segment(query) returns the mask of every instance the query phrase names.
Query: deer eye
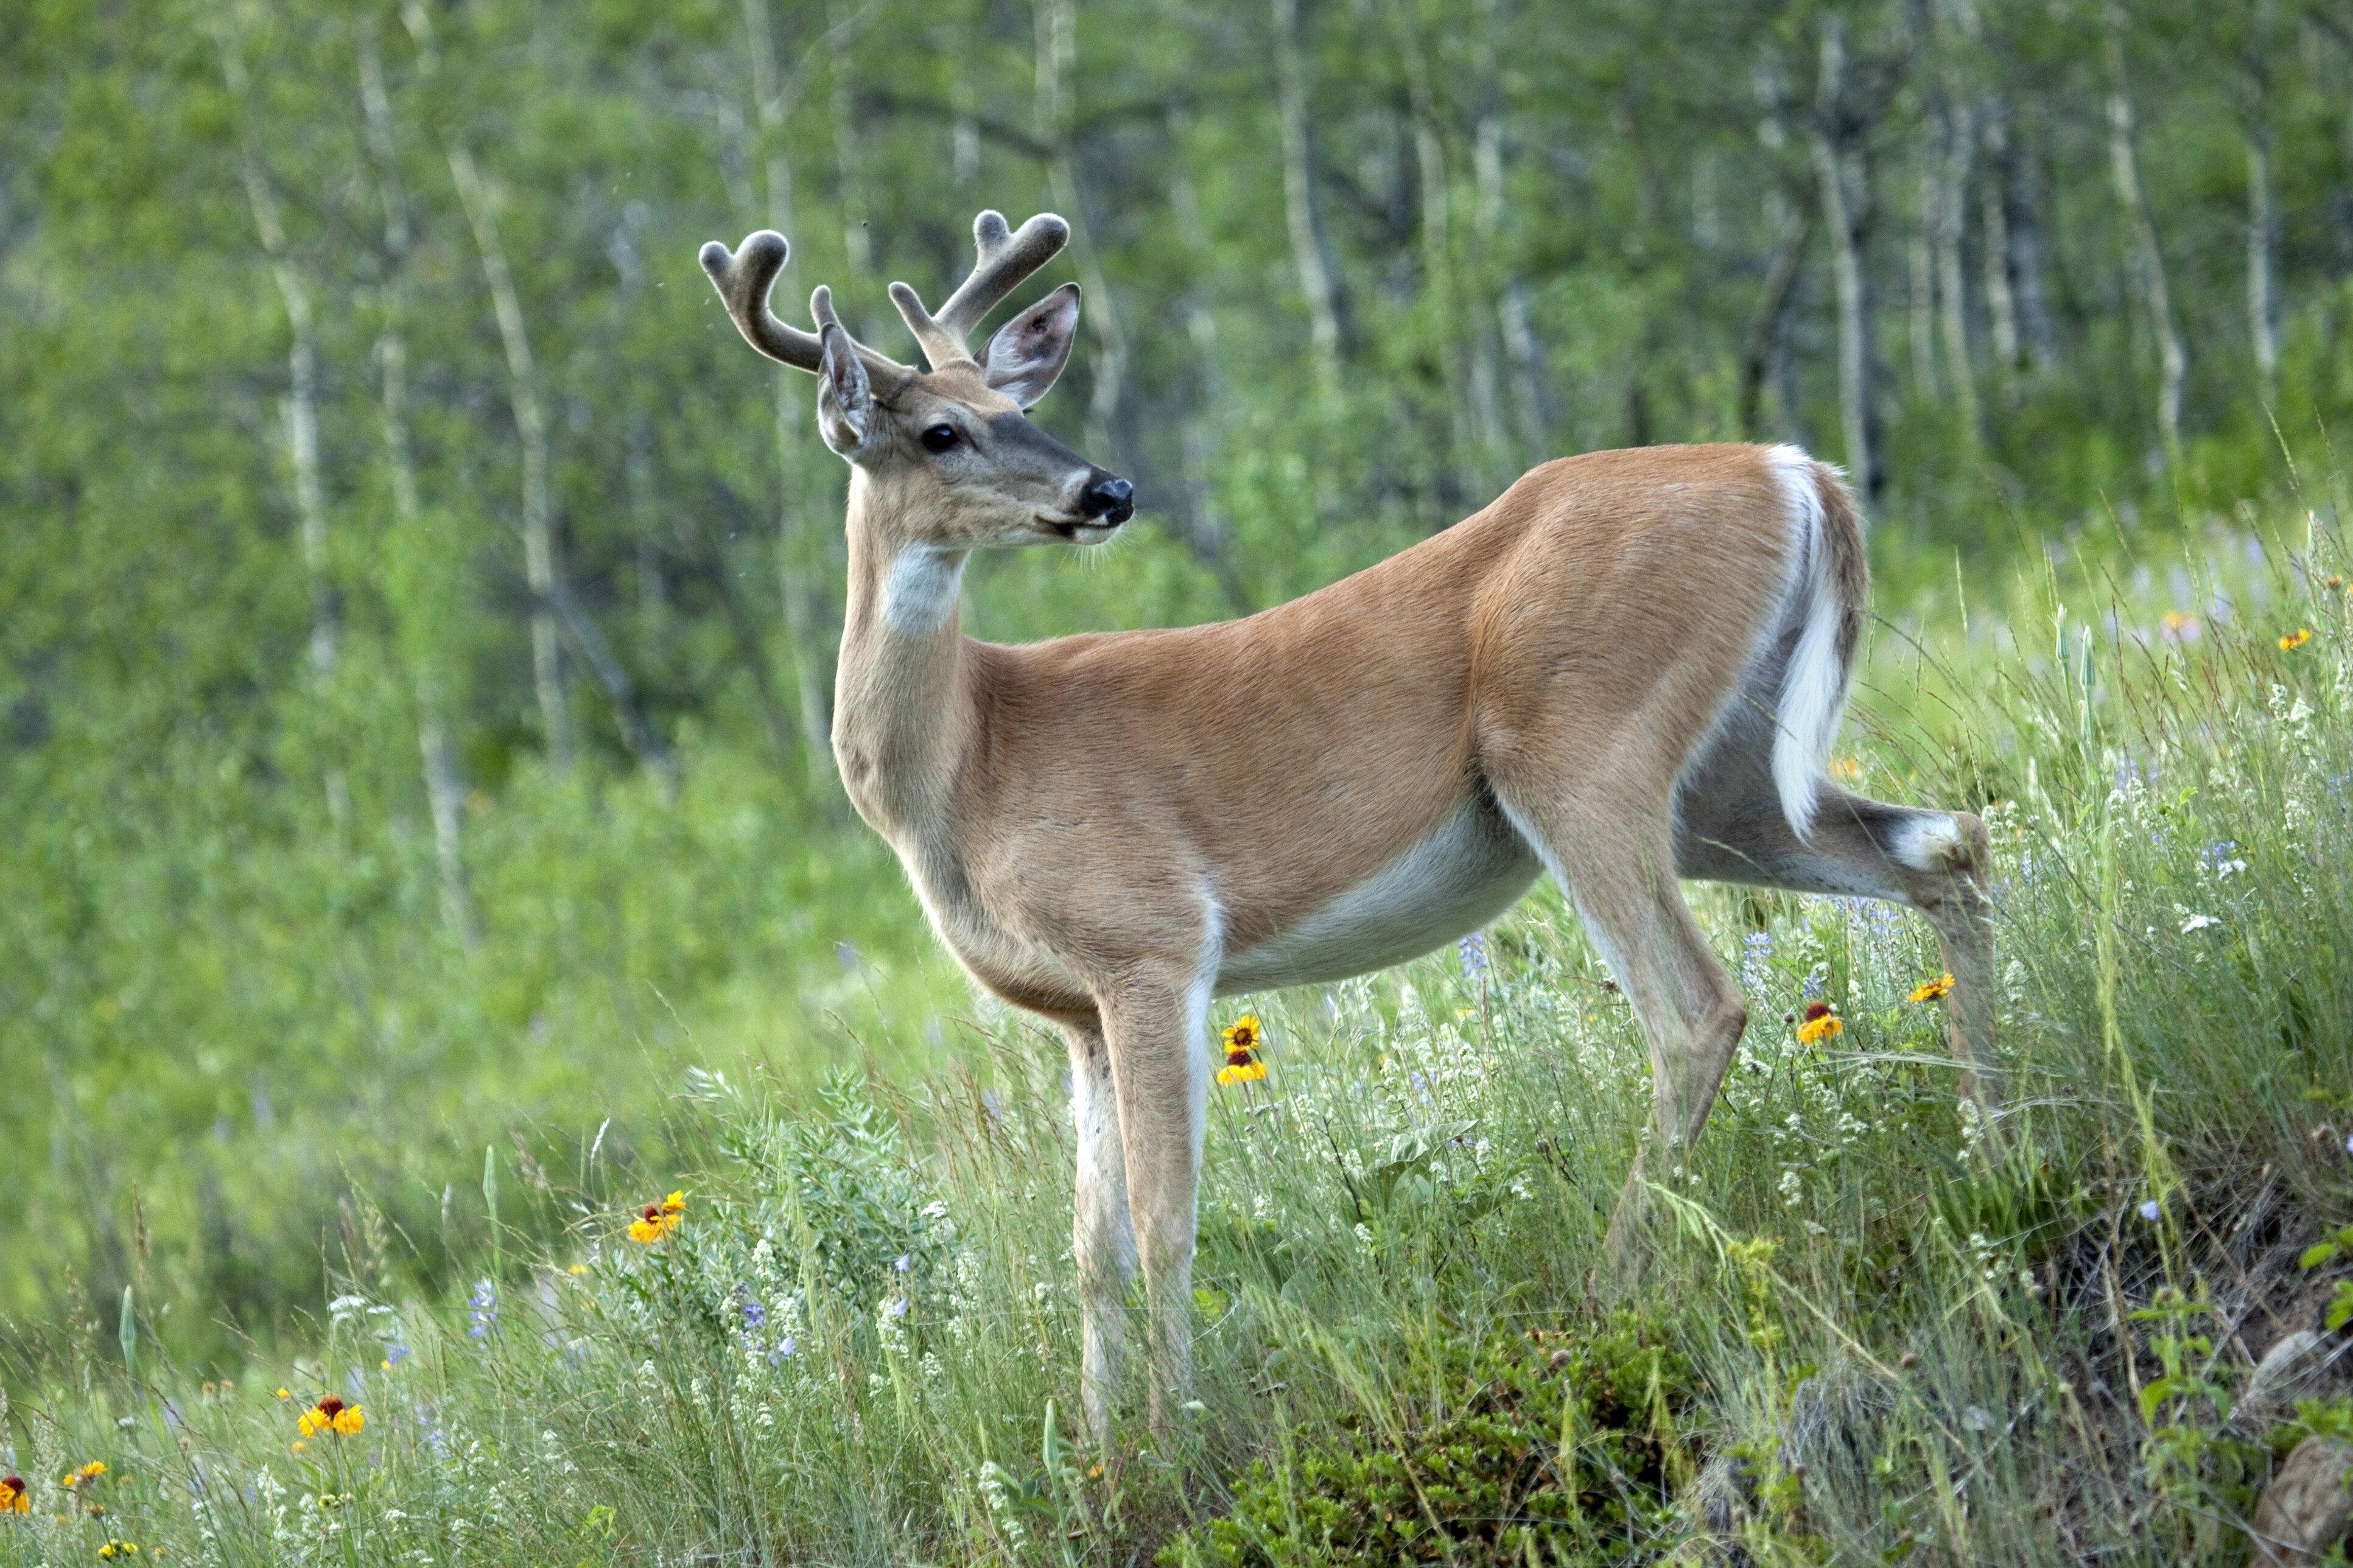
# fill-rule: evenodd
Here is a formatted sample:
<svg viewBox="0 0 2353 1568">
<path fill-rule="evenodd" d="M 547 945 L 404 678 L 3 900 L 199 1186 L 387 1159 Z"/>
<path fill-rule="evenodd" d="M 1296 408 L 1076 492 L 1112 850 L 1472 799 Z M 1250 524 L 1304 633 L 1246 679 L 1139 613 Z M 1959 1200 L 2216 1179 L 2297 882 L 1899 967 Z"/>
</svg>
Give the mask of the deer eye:
<svg viewBox="0 0 2353 1568">
<path fill-rule="evenodd" d="M 926 428 L 921 432 L 920 440 L 926 450 L 935 454 L 945 452 L 955 446 L 958 436 L 953 426 L 943 423 Z"/>
</svg>

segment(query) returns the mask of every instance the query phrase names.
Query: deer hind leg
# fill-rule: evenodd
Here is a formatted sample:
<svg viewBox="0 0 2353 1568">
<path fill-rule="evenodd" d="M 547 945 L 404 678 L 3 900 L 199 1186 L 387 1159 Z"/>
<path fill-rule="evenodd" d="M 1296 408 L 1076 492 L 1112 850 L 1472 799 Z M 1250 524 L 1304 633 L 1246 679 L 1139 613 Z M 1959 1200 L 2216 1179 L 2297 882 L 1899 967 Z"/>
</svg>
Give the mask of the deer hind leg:
<svg viewBox="0 0 2353 1568">
<path fill-rule="evenodd" d="M 1630 789 L 1620 798 L 1600 799 L 1554 791 L 1510 812 L 1574 900 L 1590 937 L 1630 1002 L 1651 1049 L 1652 1112 L 1650 1141 L 1638 1153 L 1609 1225 L 1605 1248 L 1614 1268 L 1625 1279 L 1640 1266 L 1634 1245 L 1647 1215 L 1646 1167 L 1672 1173 L 1703 1128 L 1746 1024 L 1747 1010 L 1736 984 L 1715 957 L 1682 895 L 1672 858 L 1670 827 L 1658 810 L 1664 790 L 1651 791 L 1646 806 Z"/>
<path fill-rule="evenodd" d="M 1073 1247 L 1078 1270 L 1082 1318 L 1082 1404 L 1088 1426 L 1102 1451 L 1109 1452 L 1112 1417 L 1121 1388 L 1124 1348 L 1126 1291 L 1136 1267 L 1136 1244 L 1131 1218 L 1120 1122 L 1108 1043 L 1098 1021 L 1062 1026 L 1070 1052 L 1072 1103 L 1077 1139 Z"/>
<path fill-rule="evenodd" d="M 1814 893 L 1870 897 L 1905 905 L 1920 911 L 1936 933 L 1954 987 L 1945 999 L 1950 1047 L 1961 1068 L 1960 1091 L 1991 1111 L 1999 1101 L 1992 1013 L 1994 949 L 1986 880 L 1990 863 L 1989 839 L 1981 821 L 1971 814 L 1913 808 L 1871 800 L 1823 784 L 1810 834 L 1802 840 L 1791 830 L 1773 787 L 1763 747 L 1721 751 L 1678 790 L 1676 861 L 1683 876 Z"/>
<path fill-rule="evenodd" d="M 1191 1352 L 1191 1275 L 1196 1237 L 1196 1205 L 1208 1078 L 1204 1045 L 1211 967 L 1206 973 L 1133 974 L 1102 1003 L 1133 1233 L 1145 1282 L 1150 1343 L 1149 1420 L 1155 1433 L 1170 1426 L 1174 1410 L 1189 1396 Z"/>
</svg>

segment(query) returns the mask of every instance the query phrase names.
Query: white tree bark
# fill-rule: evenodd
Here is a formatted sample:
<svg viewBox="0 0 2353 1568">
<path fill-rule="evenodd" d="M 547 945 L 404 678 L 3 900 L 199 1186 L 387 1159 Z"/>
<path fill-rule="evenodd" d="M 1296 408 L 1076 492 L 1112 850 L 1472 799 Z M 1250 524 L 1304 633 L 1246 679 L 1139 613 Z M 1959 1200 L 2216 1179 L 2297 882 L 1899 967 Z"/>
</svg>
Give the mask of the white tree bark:
<svg viewBox="0 0 2353 1568">
<path fill-rule="evenodd" d="M 1859 160 L 1849 146 L 1844 121 L 1845 44 L 1842 26 L 1835 16 L 1823 20 L 1816 109 L 1810 124 L 1810 140 L 1824 220 L 1831 248 L 1839 330 L 1840 404 L 1846 465 L 1858 489 L 1867 498 L 1876 493 L 1883 477 L 1877 459 L 1873 387 L 1874 362 L 1862 247 L 1867 192 Z"/>
<path fill-rule="evenodd" d="M 216 39 L 227 86 L 237 114 L 240 172 L 258 236 L 282 300 L 290 326 L 289 391 L 280 406 L 297 520 L 300 555 L 313 610 L 306 656 L 312 678 L 322 680 L 333 668 L 338 652 L 340 607 L 328 558 L 328 520 L 321 468 L 317 415 L 319 349 L 316 323 L 307 280 L 291 256 L 274 193 L 262 168 L 249 116 L 249 84 L 241 54 L 226 18 L 220 20 Z"/>
<path fill-rule="evenodd" d="M 2160 378 L 2158 416 L 2160 438 L 2168 462 L 2178 464 L 2179 454 L 2179 423 L 2187 353 L 2171 309 L 2166 268 L 2154 220 L 2138 172 L 2135 146 L 2136 121 L 2124 49 L 2125 17 L 2119 0 L 2108 0 L 2106 47 L 2112 83 L 2107 108 L 2112 170 L 2116 189 L 2137 249 L 2137 282 L 2159 357 Z"/>
<path fill-rule="evenodd" d="M 2258 116 L 2248 124 L 2246 153 L 2248 170 L 2247 284 L 2251 342 L 2263 395 L 2267 405 L 2276 401 L 2279 355 L 2279 310 L 2275 263 L 2278 222 L 2274 205 L 2271 174 L 2272 139 L 2269 125 Z"/>
<path fill-rule="evenodd" d="M 1129 353 L 1119 310 L 1092 236 L 1072 153 L 1071 125 L 1075 105 L 1071 76 L 1076 63 L 1078 14 L 1075 0 L 1034 0 L 1033 19 L 1035 42 L 1034 118 L 1037 139 L 1048 149 L 1050 186 L 1056 206 L 1071 226 L 1070 251 L 1087 298 L 1085 317 L 1095 335 L 1097 349 L 1087 420 L 1087 437 L 1092 460 L 1108 463 L 1115 459 L 1114 424 L 1122 400 Z"/>
<path fill-rule="evenodd" d="M 1309 312 L 1318 395 L 1327 419 L 1336 415 L 1340 390 L 1339 371 L 1342 342 L 1337 290 L 1314 214 L 1307 107 L 1306 68 L 1300 37 L 1299 0 L 1272 0 L 1278 116 L 1288 233 L 1295 268 Z"/>
<path fill-rule="evenodd" d="M 424 525 L 409 426 L 405 338 L 406 269 L 413 236 L 407 200 L 398 168 L 391 110 L 372 16 L 358 27 L 361 101 L 367 144 L 385 212 L 383 329 L 376 344 L 381 380 L 379 412 L 393 498 L 395 535 L 413 550 Z M 469 953 L 480 949 L 480 930 L 462 857 L 464 787 L 446 728 L 441 684 L 431 657 L 408 656 L 417 720 L 419 752 L 433 833 L 441 910 L 445 926 Z M 396 605 L 414 615 L 414 606 Z"/>
<path fill-rule="evenodd" d="M 522 465 L 522 521 L 527 581 L 533 601 L 531 620 L 534 683 L 551 767 L 560 774 L 570 770 L 574 748 L 572 722 L 562 668 L 561 631 L 555 606 L 557 573 L 553 529 L 548 436 L 528 333 L 489 192 L 468 147 L 461 140 L 448 138 L 447 159 L 476 244 L 508 363 L 510 400 Z"/>
</svg>

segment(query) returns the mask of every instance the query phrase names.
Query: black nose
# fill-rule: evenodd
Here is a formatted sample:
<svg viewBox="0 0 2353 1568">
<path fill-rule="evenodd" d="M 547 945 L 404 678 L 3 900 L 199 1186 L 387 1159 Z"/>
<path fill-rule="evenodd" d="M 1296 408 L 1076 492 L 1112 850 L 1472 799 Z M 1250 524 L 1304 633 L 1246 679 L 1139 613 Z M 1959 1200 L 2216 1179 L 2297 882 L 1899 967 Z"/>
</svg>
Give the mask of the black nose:
<svg viewBox="0 0 2353 1568">
<path fill-rule="evenodd" d="M 1104 474 L 1091 482 L 1081 497 L 1081 509 L 1087 517 L 1114 525 L 1123 523 L 1134 514 L 1133 486 L 1126 479 Z"/>
</svg>

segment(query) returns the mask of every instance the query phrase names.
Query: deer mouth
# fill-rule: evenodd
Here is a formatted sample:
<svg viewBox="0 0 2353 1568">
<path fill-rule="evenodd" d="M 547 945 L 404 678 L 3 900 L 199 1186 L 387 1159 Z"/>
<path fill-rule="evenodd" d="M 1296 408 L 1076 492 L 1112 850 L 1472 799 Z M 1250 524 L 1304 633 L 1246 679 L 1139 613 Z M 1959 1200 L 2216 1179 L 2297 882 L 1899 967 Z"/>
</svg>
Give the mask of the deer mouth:
<svg viewBox="0 0 2353 1568">
<path fill-rule="evenodd" d="M 1052 532 L 1064 541 L 1078 543 L 1094 543 L 1108 539 L 1125 520 L 1040 517 L 1039 521 Z"/>
</svg>

